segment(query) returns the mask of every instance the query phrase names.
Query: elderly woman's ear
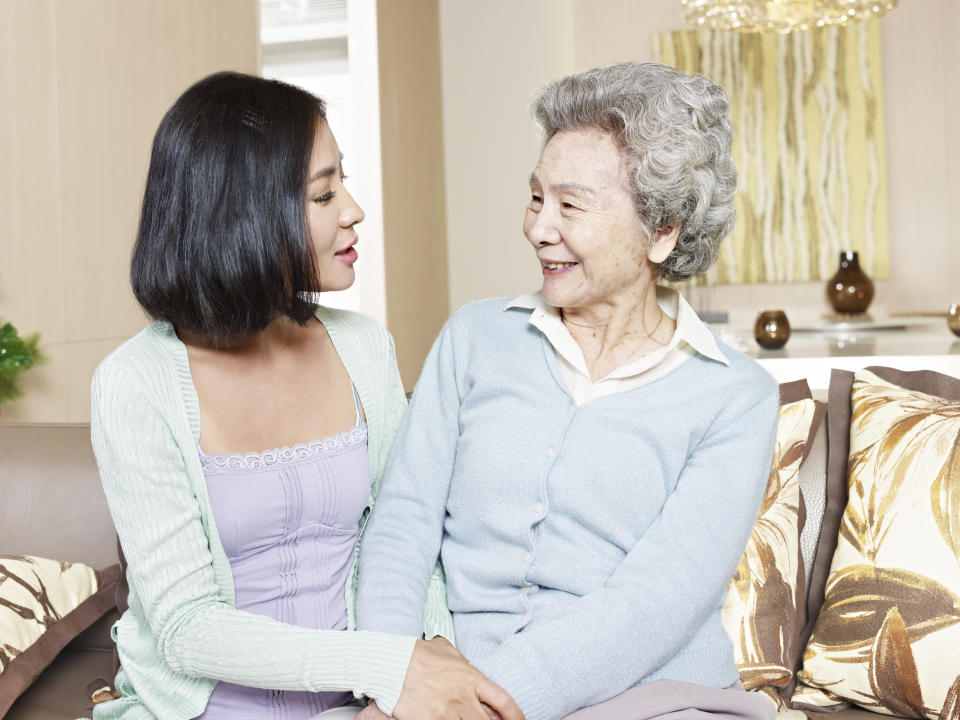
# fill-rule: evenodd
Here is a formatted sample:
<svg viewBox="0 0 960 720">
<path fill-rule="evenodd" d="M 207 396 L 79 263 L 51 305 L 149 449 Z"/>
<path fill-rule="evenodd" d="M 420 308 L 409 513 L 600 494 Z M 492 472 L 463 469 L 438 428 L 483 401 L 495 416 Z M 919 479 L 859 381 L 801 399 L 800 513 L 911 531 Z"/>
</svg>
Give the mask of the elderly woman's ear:
<svg viewBox="0 0 960 720">
<path fill-rule="evenodd" d="M 664 262 L 676 246 L 677 240 L 682 225 L 676 224 L 655 232 L 651 238 L 647 250 L 647 256 L 651 263 L 658 265 Z"/>
</svg>

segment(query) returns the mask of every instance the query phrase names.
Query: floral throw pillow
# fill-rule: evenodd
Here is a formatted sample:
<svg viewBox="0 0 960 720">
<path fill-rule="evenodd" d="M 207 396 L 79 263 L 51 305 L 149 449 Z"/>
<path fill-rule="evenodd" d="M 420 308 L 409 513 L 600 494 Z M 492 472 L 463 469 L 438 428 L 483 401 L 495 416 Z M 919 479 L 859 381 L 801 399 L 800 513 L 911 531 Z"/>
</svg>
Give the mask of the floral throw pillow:
<svg viewBox="0 0 960 720">
<path fill-rule="evenodd" d="M 878 712 L 910 718 L 960 718 L 960 397 L 949 399 L 900 386 L 868 369 L 855 374 L 852 389 L 846 502 L 819 615 L 806 648 L 800 680 L 806 686 L 793 699 L 806 705 L 825 708 L 844 700 Z"/>
<path fill-rule="evenodd" d="M 805 381 L 781 385 L 781 403 L 774 457 L 759 515 L 744 555 L 729 586 L 727 600 L 722 611 L 723 624 L 734 645 L 735 660 L 745 688 L 765 693 L 781 711 L 785 708 L 793 690 L 795 665 L 799 654 L 799 636 L 805 620 L 805 579 L 799 540 L 804 521 L 804 512 L 798 473 L 824 412 L 824 404 L 813 401 Z"/>
</svg>

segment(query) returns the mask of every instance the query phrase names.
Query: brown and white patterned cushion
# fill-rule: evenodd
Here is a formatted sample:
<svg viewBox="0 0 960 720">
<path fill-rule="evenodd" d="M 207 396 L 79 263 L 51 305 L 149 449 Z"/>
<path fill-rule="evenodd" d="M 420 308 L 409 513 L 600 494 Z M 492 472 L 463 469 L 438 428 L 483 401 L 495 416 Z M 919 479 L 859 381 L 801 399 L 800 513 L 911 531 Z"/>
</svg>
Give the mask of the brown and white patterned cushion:
<svg viewBox="0 0 960 720">
<path fill-rule="evenodd" d="M 781 403 L 774 457 L 761 509 L 746 550 L 729 587 L 727 599 L 722 612 L 724 626 L 734 645 L 735 659 L 744 687 L 766 694 L 780 710 L 784 709 L 792 694 L 800 634 L 805 620 L 805 589 L 804 568 L 800 548 L 800 537 L 804 521 L 804 510 L 799 481 L 799 471 L 826 408 L 812 399 L 806 381 L 781 385 Z"/>
<path fill-rule="evenodd" d="M 0 718 L 18 696 L 70 641 L 111 608 L 119 574 L 119 566 L 113 566 L 100 573 L 85 565 L 27 556 L 0 555 Z"/>
<path fill-rule="evenodd" d="M 916 374 L 873 368 L 856 372 L 852 385 L 846 477 L 847 494 L 821 608 L 805 651 L 796 705 L 828 709 L 847 701 L 878 712 L 912 718 L 960 719 L 960 381 L 930 373 Z M 950 397 L 929 394 L 903 385 L 945 388 Z"/>
</svg>

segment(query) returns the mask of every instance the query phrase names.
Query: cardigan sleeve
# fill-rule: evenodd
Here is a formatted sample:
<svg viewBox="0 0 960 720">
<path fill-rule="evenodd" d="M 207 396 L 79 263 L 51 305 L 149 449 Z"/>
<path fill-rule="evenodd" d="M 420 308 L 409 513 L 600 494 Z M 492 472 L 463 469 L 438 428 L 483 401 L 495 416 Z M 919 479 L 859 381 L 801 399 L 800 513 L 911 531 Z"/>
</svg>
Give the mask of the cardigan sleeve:
<svg viewBox="0 0 960 720">
<path fill-rule="evenodd" d="M 769 471 L 775 437 L 778 397 L 775 383 L 765 377 L 761 392 L 747 390 L 712 422 L 709 432 L 688 458 L 674 491 L 668 496 L 657 519 L 636 542 L 603 586 L 572 603 L 564 614 L 508 637 L 488 656 L 472 659 L 475 666 L 514 697 L 529 720 L 549 720 L 610 698 L 630 688 L 672 658 L 691 639 L 712 612 L 716 612 L 753 527 Z M 691 524 L 698 526 L 698 532 L 687 532 Z M 703 658 L 703 663 L 715 663 L 715 658 Z"/>
<path fill-rule="evenodd" d="M 136 366 L 130 369 L 112 359 L 101 365 L 93 381 L 91 435 L 105 493 L 128 564 L 127 577 L 161 657 L 177 673 L 264 688 L 317 691 L 349 690 L 375 698 L 386 713 L 391 711 L 399 696 L 414 640 L 377 633 L 356 633 L 302 628 L 239 610 L 219 596 L 206 533 L 201 513 L 190 482 L 184 455 L 196 448 L 181 446 L 163 413 L 158 409 L 157 396 L 150 396 Z"/>
<path fill-rule="evenodd" d="M 430 634 L 452 635 L 452 623 L 447 612 L 441 570 L 437 564 L 442 536 L 446 501 L 459 433 L 459 399 L 454 368 L 452 329 L 449 322 L 436 341 L 424 365 L 410 406 L 395 441 L 395 451 L 390 455 L 374 511 L 367 525 L 360 549 L 359 579 L 356 603 L 358 628 L 418 636 L 424 629 Z"/>
<path fill-rule="evenodd" d="M 384 372 L 387 388 L 383 395 L 386 405 L 383 439 L 383 452 L 385 456 L 389 453 L 394 439 L 407 407 L 407 402 L 396 361 L 394 343 L 389 333 L 384 330 L 388 343 Z M 452 643 L 455 641 L 452 618 L 447 605 L 445 576 L 439 558 L 435 565 L 426 593 L 421 631 L 424 637 L 443 636 Z"/>
</svg>

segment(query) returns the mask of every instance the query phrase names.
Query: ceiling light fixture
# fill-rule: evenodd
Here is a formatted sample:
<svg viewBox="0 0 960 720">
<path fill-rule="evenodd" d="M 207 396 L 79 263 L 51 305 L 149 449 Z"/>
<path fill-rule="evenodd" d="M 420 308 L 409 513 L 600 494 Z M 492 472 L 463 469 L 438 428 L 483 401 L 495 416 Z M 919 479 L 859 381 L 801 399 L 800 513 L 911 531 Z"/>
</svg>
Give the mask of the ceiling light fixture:
<svg viewBox="0 0 960 720">
<path fill-rule="evenodd" d="M 689 22 L 701 28 L 711 29 L 734 30 L 744 32 L 787 32 L 863 20 L 883 15 L 897 6 L 899 0 L 681 0 L 683 17 Z"/>
</svg>

